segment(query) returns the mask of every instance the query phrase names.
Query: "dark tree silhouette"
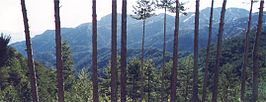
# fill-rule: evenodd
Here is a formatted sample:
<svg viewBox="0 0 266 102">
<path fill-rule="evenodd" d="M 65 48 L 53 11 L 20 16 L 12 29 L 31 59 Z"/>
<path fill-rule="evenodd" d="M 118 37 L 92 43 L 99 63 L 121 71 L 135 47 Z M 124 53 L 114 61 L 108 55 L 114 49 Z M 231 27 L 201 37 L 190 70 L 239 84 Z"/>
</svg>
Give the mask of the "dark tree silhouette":
<svg viewBox="0 0 266 102">
<path fill-rule="evenodd" d="M 11 37 L 10 36 L 6 36 L 2 33 L 1 32 L 0 41 L 0 67 L 3 67 L 6 63 L 7 61 L 9 56 L 8 55 L 9 50 L 10 48 L 8 45 L 10 41 Z"/>
<path fill-rule="evenodd" d="M 202 98 L 202 102 L 205 102 L 206 101 L 207 89 L 208 72 L 209 58 L 209 53 L 211 42 L 212 32 L 213 16 L 213 12 L 214 0 L 212 0 L 211 5 L 211 7 L 210 10 L 211 8 L 209 21 L 208 36 L 208 39 L 206 51 L 206 55 L 205 66 L 204 76 L 203 87 L 202 91 L 203 89 Z"/>
<path fill-rule="evenodd" d="M 196 6 L 195 21 L 194 39 L 194 57 L 193 55 L 194 64 L 192 78 L 193 76 L 193 89 L 192 87 L 193 92 L 191 101 L 194 102 L 199 102 L 198 93 L 198 44 L 199 28 L 199 6 L 200 0 L 196 0 Z"/>
<path fill-rule="evenodd" d="M 60 15 L 60 10 L 59 5 L 60 1 L 58 0 L 54 0 L 54 11 L 55 15 L 54 13 L 55 19 L 55 36 L 56 40 L 55 38 L 56 44 L 56 65 L 57 71 L 56 69 L 57 77 L 57 83 L 58 97 L 58 101 L 60 102 L 64 102 L 64 91 L 63 78 L 63 74 L 62 69 L 63 71 L 62 60 L 62 56 L 61 49 L 62 51 L 61 42 L 61 32 Z"/>
<path fill-rule="evenodd" d="M 250 9 L 249 15 L 248 22 L 247 30 L 245 34 L 245 42 L 244 49 L 243 58 L 243 62 L 241 76 L 241 88 L 240 97 L 241 101 L 244 101 L 245 95 L 245 91 L 246 75 L 246 69 L 248 60 L 248 56 L 249 42 L 249 38 L 251 27 L 252 14 L 253 6 L 253 2 L 255 1 L 251 0 Z"/>
<path fill-rule="evenodd" d="M 170 102 L 176 102 L 176 91 L 177 79 L 177 75 L 178 59 L 178 43 L 179 27 L 179 5 L 180 7 L 179 2 L 179 0 L 176 0 L 176 9 L 175 24 L 174 38 L 173 53 L 173 61 L 171 77 L 171 89 L 170 98 Z"/>
<path fill-rule="evenodd" d="M 25 2 L 25 0 L 21 0 L 21 4 L 23 17 L 24 24 L 25 34 L 26 39 L 27 53 L 28 60 L 27 61 L 28 66 L 29 70 L 28 68 L 30 75 L 30 81 L 31 87 L 32 101 L 35 102 L 39 102 L 38 89 L 37 83 L 36 70 L 33 59 L 32 52 L 31 41 L 29 27 L 27 13 Z"/>
<path fill-rule="evenodd" d="M 223 2 L 221 14 L 219 28 L 217 40 L 216 58 L 215 63 L 214 72 L 213 85 L 214 83 L 212 94 L 212 102 L 217 102 L 218 86 L 219 71 L 220 59 L 221 55 L 222 41 L 223 34 L 224 22 L 225 14 L 226 10 L 226 6 L 227 0 L 223 0 Z"/>
<path fill-rule="evenodd" d="M 253 66 L 252 81 L 252 102 L 257 102 L 258 96 L 258 83 L 257 79 L 258 75 L 258 66 L 259 68 L 258 59 L 259 55 L 258 54 L 259 40 L 262 28 L 263 18 L 263 13 L 264 15 L 263 11 L 264 5 L 264 0 L 261 0 L 260 3 L 259 13 L 258 22 L 256 34 L 253 50 Z"/>
<path fill-rule="evenodd" d="M 126 58 L 127 48 L 127 0 L 123 0 L 122 3 L 122 15 L 121 22 L 122 20 L 121 25 L 122 25 L 121 30 L 121 77 L 120 75 L 121 81 L 121 102 L 126 102 L 126 66 L 127 62 Z"/>
<path fill-rule="evenodd" d="M 117 38 L 116 40 L 117 36 L 117 0 L 112 0 L 112 38 L 111 45 L 112 43 L 111 54 L 111 101 L 113 102 L 117 102 Z"/>
<path fill-rule="evenodd" d="M 92 49 L 93 47 L 92 52 L 92 65 L 93 73 L 92 77 L 93 83 L 93 101 L 95 102 L 99 102 L 98 87 L 98 81 L 97 66 L 97 21 L 96 6 L 96 0 L 92 0 L 92 25 L 93 25 L 92 28 Z"/>
</svg>

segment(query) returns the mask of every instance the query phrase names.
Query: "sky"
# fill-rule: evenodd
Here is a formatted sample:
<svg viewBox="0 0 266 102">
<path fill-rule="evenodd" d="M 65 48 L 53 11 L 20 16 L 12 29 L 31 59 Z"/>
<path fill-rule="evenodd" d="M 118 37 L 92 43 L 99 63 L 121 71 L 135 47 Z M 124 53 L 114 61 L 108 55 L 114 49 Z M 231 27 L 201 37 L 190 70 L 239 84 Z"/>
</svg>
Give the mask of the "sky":
<svg viewBox="0 0 266 102">
<path fill-rule="evenodd" d="M 24 40 L 24 31 L 22 14 L 21 9 L 20 0 L 0 0 L 0 32 L 5 32 L 3 33 L 8 34 L 12 36 L 11 42 L 21 41 Z M 28 15 L 31 34 L 32 37 L 41 33 L 48 29 L 54 29 L 54 21 L 53 0 L 26 0 L 26 6 Z M 61 6 L 60 10 L 61 24 L 62 27 L 75 27 L 83 23 L 91 22 L 91 18 L 92 12 L 91 8 L 92 6 L 92 0 L 60 0 L 60 6 Z M 97 0 L 97 19 L 100 20 L 100 18 L 111 13 L 111 4 L 112 0 Z M 232 7 L 242 8 L 249 9 L 249 0 L 227 0 L 227 8 Z M 185 7 L 188 8 L 187 11 L 195 11 L 195 0 L 179 0 L 186 3 Z M 201 0 L 200 9 L 203 9 L 210 6 L 211 0 Z M 128 0 L 128 13 L 131 13 L 132 9 L 132 5 L 134 5 L 136 0 Z M 223 0 L 215 0 L 215 7 L 221 7 Z M 118 10 L 117 12 L 120 13 L 121 11 L 121 6 L 122 0 L 117 0 Z M 258 11 L 259 3 L 254 4 L 254 12 Z M 160 11 L 156 12 L 160 14 Z"/>
</svg>

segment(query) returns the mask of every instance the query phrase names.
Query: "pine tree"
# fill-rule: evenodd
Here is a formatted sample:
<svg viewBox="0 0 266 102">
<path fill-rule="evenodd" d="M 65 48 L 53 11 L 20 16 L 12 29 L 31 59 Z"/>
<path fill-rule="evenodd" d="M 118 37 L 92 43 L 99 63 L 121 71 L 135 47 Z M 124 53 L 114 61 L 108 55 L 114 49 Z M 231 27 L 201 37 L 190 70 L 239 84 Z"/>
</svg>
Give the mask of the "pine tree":
<svg viewBox="0 0 266 102">
<path fill-rule="evenodd" d="M 66 41 L 64 41 L 62 45 L 62 56 L 63 68 L 63 72 L 64 86 L 64 90 L 66 91 L 70 91 L 70 90 L 72 87 L 74 83 L 74 73 L 75 75 L 74 63 L 72 59 L 72 56 L 70 47 Z"/>
<path fill-rule="evenodd" d="M 145 24 L 147 19 L 155 15 L 154 10 L 155 12 L 154 2 L 149 0 L 138 0 L 137 3 L 137 5 L 133 6 L 133 9 L 134 15 L 131 15 L 131 17 L 137 20 L 142 20 L 142 35 L 141 50 L 141 70 L 143 69 L 144 61 L 144 47 L 145 43 L 144 45 L 145 39 Z M 143 96 L 143 89 L 141 92 L 142 95 L 140 96 Z"/>
<path fill-rule="evenodd" d="M 61 44 L 61 32 L 60 15 L 59 4 L 59 0 L 54 0 L 54 5 L 55 21 L 55 33 L 56 37 L 55 35 L 56 40 L 55 38 L 56 44 L 56 66 L 57 72 L 56 70 L 57 76 L 57 83 L 58 97 L 58 101 L 60 102 L 64 102 L 64 93 L 63 76 L 63 71 L 62 58 L 61 47 L 62 49 Z"/>
<path fill-rule="evenodd" d="M 21 4 L 23 16 L 24 25 L 25 31 L 26 43 L 27 49 L 28 65 L 30 76 L 31 82 L 30 80 L 31 85 L 31 89 L 32 97 L 33 102 L 39 102 L 38 88 L 37 83 L 36 70 L 35 65 L 33 59 L 32 52 L 31 41 L 29 27 L 27 13 L 25 2 L 25 0 L 21 0 Z"/>
<path fill-rule="evenodd" d="M 219 28 L 217 39 L 217 42 L 216 57 L 214 71 L 214 77 L 213 81 L 214 79 L 213 83 L 214 83 L 212 94 L 212 102 L 217 102 L 218 86 L 219 68 L 221 56 L 222 40 L 223 35 L 224 21 L 226 9 L 226 4 L 227 0 L 223 0 L 223 2 L 221 14 Z"/>
<path fill-rule="evenodd" d="M 121 22 L 122 20 L 121 25 L 122 25 L 121 30 L 121 77 L 120 75 L 121 81 L 121 102 L 126 102 L 126 93 L 127 95 L 126 90 L 126 66 L 127 62 L 126 58 L 127 48 L 127 0 L 123 0 L 122 3 L 122 15 Z"/>
<path fill-rule="evenodd" d="M 202 94 L 202 102 L 205 102 L 206 101 L 207 93 L 207 85 L 208 77 L 209 73 L 208 75 L 209 63 L 209 53 L 211 44 L 212 32 L 213 16 L 213 12 L 214 0 L 212 0 L 211 5 L 211 6 L 210 10 L 211 8 L 209 22 L 208 35 L 208 39 L 206 51 L 206 55 L 205 66 L 204 76 Z"/>
<path fill-rule="evenodd" d="M 177 70 L 178 64 L 177 66 L 178 62 L 178 43 L 179 27 L 179 10 L 180 6 L 179 8 L 180 4 L 179 6 L 179 0 L 176 0 L 176 10 L 175 25 L 174 38 L 173 53 L 173 66 L 171 72 L 172 70 L 171 79 L 171 89 L 170 98 L 170 102 L 175 102 L 176 100 L 176 93 L 177 77 Z"/>
<path fill-rule="evenodd" d="M 117 102 L 117 69 L 116 71 L 117 67 L 117 38 L 116 40 L 117 36 L 117 0 L 112 0 L 112 38 L 111 45 L 112 43 L 111 54 L 111 102 Z"/>
<path fill-rule="evenodd" d="M 2 33 L 0 37 L 0 67 L 3 67 L 6 63 L 9 56 L 8 55 L 9 49 L 10 49 L 8 45 L 10 41 L 11 37 L 10 36 L 6 36 Z"/>
<path fill-rule="evenodd" d="M 137 99 L 141 98 L 140 94 L 141 88 L 141 72 L 140 67 L 141 63 L 140 60 L 136 59 L 131 59 L 133 60 L 130 60 L 128 64 L 127 77 L 127 89 L 128 97 L 132 99 L 132 102 L 136 102 L 137 100 Z"/>
<path fill-rule="evenodd" d="M 194 53 L 192 54 L 194 54 L 193 58 L 194 56 L 193 61 L 194 59 L 193 63 L 194 61 L 193 74 L 193 93 L 192 97 L 191 102 L 198 102 L 200 101 L 198 97 L 198 44 L 199 28 L 199 6 L 200 0 L 196 0 L 196 7 L 195 22 L 194 38 Z"/>
<path fill-rule="evenodd" d="M 178 94 L 177 96 L 179 101 L 185 102 L 189 102 L 192 96 L 193 91 L 192 88 L 193 87 L 192 84 L 193 83 L 192 76 L 193 73 L 191 73 L 193 70 L 193 56 L 191 55 L 186 57 L 181 60 L 180 61 L 179 69 L 177 73 L 178 75 L 177 80 L 178 78 L 178 86 L 177 90 Z"/>
<path fill-rule="evenodd" d="M 92 54 L 92 67 L 93 73 L 92 77 L 93 83 L 93 101 L 95 102 L 99 102 L 98 87 L 98 81 L 97 66 L 97 21 L 96 6 L 96 0 L 92 0 L 92 5 L 93 3 L 92 10 L 93 14 L 92 15 L 93 21 L 92 19 L 93 24 L 92 29 L 93 30 L 92 33 L 92 49 L 93 47 Z"/>
<path fill-rule="evenodd" d="M 163 32 L 164 37 L 162 38 L 164 38 L 163 43 L 163 57 L 162 55 L 163 62 L 161 68 L 165 68 L 166 58 L 165 60 L 166 47 L 167 49 L 166 44 L 166 34 L 167 30 L 166 32 L 167 24 L 167 11 L 169 11 L 171 13 L 175 13 L 175 9 L 174 11 L 175 8 L 174 3 L 175 5 L 175 0 L 156 0 L 156 7 L 160 8 L 158 9 L 163 9 L 164 11 L 164 17 Z M 161 82 L 162 80 L 161 89 L 161 93 L 160 91 L 161 97 L 161 101 L 166 101 L 165 98 L 166 100 L 165 92 L 165 88 L 163 87 L 165 87 L 163 83 L 164 83 L 163 80 L 164 82 L 163 76 L 165 75 L 162 75 L 162 77 Z M 180 4 L 180 10 L 183 11 L 184 11 L 184 9 L 183 4 Z"/>
<path fill-rule="evenodd" d="M 234 68 L 237 67 L 231 64 L 228 63 L 224 64 L 221 68 L 224 70 L 221 70 L 220 74 L 219 87 L 220 91 L 219 89 L 219 98 L 221 101 L 222 102 L 233 102 L 237 100 L 239 100 L 239 80 L 237 75 L 234 71 Z"/>
<path fill-rule="evenodd" d="M 92 90 L 93 90 L 92 87 L 92 82 L 91 82 L 89 77 L 88 70 L 82 69 L 77 78 L 75 81 L 75 84 L 73 86 L 72 92 L 71 92 L 73 95 L 71 100 L 70 101 L 86 102 L 90 102 L 94 101 L 91 99 L 93 98 L 92 93 L 93 95 Z"/>
<path fill-rule="evenodd" d="M 247 30 L 245 34 L 245 42 L 244 49 L 243 58 L 243 62 L 241 76 L 241 88 L 240 97 L 241 101 L 244 101 L 245 95 L 245 91 L 246 75 L 246 70 L 248 59 L 248 54 L 249 42 L 249 38 L 251 27 L 252 14 L 253 4 L 254 0 L 251 0 L 250 9 L 249 15 L 248 22 Z"/>
<path fill-rule="evenodd" d="M 155 67 L 155 65 L 152 60 L 149 60 L 145 61 L 143 69 L 143 72 L 142 72 L 144 76 L 144 88 L 145 98 L 146 96 L 145 101 L 148 102 L 155 102 L 156 100 L 156 96 L 155 92 L 157 88 L 158 83 L 159 85 L 158 78 L 156 72 L 157 71 Z"/>
<path fill-rule="evenodd" d="M 256 34 L 255 40 L 253 48 L 253 53 L 252 51 L 253 57 L 253 68 L 252 72 L 253 70 L 252 77 L 252 102 L 257 102 L 258 96 L 258 80 L 257 82 L 258 78 L 257 80 L 258 74 L 258 66 L 259 68 L 258 59 L 259 55 L 258 54 L 259 40 L 261 33 L 262 29 L 263 17 L 264 0 L 261 0 L 260 3 L 259 13 L 258 22 Z"/>
</svg>

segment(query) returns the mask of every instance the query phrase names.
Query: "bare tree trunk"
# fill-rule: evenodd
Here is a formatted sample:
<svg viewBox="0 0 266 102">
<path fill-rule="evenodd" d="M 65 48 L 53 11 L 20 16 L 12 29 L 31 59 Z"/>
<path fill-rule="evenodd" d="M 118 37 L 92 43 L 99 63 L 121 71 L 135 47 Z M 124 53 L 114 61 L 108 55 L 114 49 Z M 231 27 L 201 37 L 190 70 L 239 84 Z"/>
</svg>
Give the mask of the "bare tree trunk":
<svg viewBox="0 0 266 102">
<path fill-rule="evenodd" d="M 32 96 L 32 101 L 35 102 L 39 102 L 38 89 L 37 82 L 36 73 L 36 69 L 34 63 L 32 51 L 31 42 L 29 27 L 27 13 L 25 2 L 25 0 L 21 0 L 21 5 L 22 9 L 23 17 L 25 32 L 26 41 L 27 51 L 28 60 L 28 64 L 29 70 L 28 68 L 30 75 L 31 90 Z"/>
<path fill-rule="evenodd" d="M 177 75 L 178 59 L 178 43 L 179 27 L 179 5 L 180 7 L 179 2 L 179 0 L 176 0 L 176 10 L 175 25 L 174 39 L 173 54 L 173 64 L 171 76 L 171 89 L 170 98 L 170 102 L 176 102 L 176 91 L 177 79 Z"/>
<path fill-rule="evenodd" d="M 111 40 L 112 45 L 111 54 L 112 52 L 111 57 L 111 101 L 113 102 L 117 102 L 117 38 L 116 40 L 117 36 L 117 2 L 116 0 L 112 0 L 112 42 Z"/>
<path fill-rule="evenodd" d="M 264 0 L 261 0 L 260 3 L 259 14 L 258 23 L 256 35 L 255 40 L 253 51 L 253 72 L 252 76 L 253 74 L 252 79 L 253 79 L 252 82 L 252 102 L 257 102 L 258 96 L 258 83 L 257 79 L 258 75 L 258 66 L 259 68 L 258 61 L 258 56 L 259 58 L 258 52 L 258 48 L 259 40 L 262 28 L 263 18 L 263 11 L 264 5 L 263 7 L 264 3 Z"/>
<path fill-rule="evenodd" d="M 120 75 L 121 81 L 121 102 L 126 102 L 126 66 L 127 62 L 126 58 L 127 48 L 127 41 L 126 43 L 127 39 L 127 0 L 123 0 L 122 3 L 122 15 L 121 22 L 122 20 L 121 24 L 122 22 L 121 26 L 122 24 L 121 31 L 121 77 Z"/>
<path fill-rule="evenodd" d="M 213 16 L 213 12 L 214 0 L 212 0 L 211 5 L 211 9 L 209 23 L 208 39 L 207 47 L 206 51 L 206 55 L 205 70 L 204 74 L 203 89 L 202 102 L 205 102 L 206 101 L 207 91 L 207 87 L 208 73 L 209 57 L 209 52 L 211 43 L 212 31 Z"/>
<path fill-rule="evenodd" d="M 97 66 L 97 20 L 96 5 L 96 0 L 93 0 L 92 3 L 93 4 L 92 7 L 92 31 L 93 29 L 92 34 L 92 49 L 93 47 L 92 52 L 92 64 L 93 74 L 92 72 L 93 76 L 92 74 L 93 86 L 93 101 L 95 102 L 99 102 L 98 89 L 98 81 Z"/>
<path fill-rule="evenodd" d="M 164 69 L 165 65 L 166 59 L 165 60 L 166 48 L 166 25 L 167 27 L 166 22 L 167 18 L 166 17 L 166 8 L 164 8 L 164 37 L 163 50 L 163 65 L 162 65 Z"/>
<path fill-rule="evenodd" d="M 196 7 L 195 22 L 194 38 L 194 61 L 193 76 L 193 89 L 192 87 L 193 92 L 191 102 L 199 102 L 198 93 L 198 37 L 199 33 L 198 35 L 199 31 L 199 4 L 200 0 L 196 0 Z"/>
<path fill-rule="evenodd" d="M 249 14 L 248 23 L 247 31 L 245 35 L 245 45 L 243 57 L 243 65 L 242 69 L 241 84 L 241 94 L 240 96 L 241 102 L 244 102 L 245 94 L 245 90 L 246 74 L 246 70 L 248 58 L 249 41 L 249 36 L 251 27 L 252 13 L 253 4 L 253 0 L 251 0 L 250 10 Z"/>
<path fill-rule="evenodd" d="M 217 102 L 218 86 L 219 69 L 220 61 L 221 54 L 222 42 L 223 32 L 224 24 L 224 20 L 226 9 L 226 4 L 227 0 L 224 0 L 223 2 L 221 14 L 219 28 L 217 40 L 217 44 L 216 57 L 216 63 L 214 69 L 215 67 L 214 72 L 214 81 L 213 81 L 214 83 L 212 95 L 212 102 Z"/>
<path fill-rule="evenodd" d="M 58 101 L 60 102 L 64 102 L 64 93 L 63 78 L 63 74 L 62 72 L 63 68 L 62 64 L 61 43 L 61 32 L 60 15 L 59 4 L 59 0 L 54 0 L 54 4 L 55 18 L 55 31 L 56 37 L 55 35 L 56 39 L 56 65 L 57 71 L 56 69 L 57 77 L 57 81 L 58 97 Z"/>
<path fill-rule="evenodd" d="M 164 36 L 163 51 L 163 56 L 162 60 L 163 58 L 163 63 L 161 68 L 162 68 L 161 84 L 161 90 L 160 94 L 161 98 L 161 101 L 166 101 L 164 95 L 165 97 L 165 87 L 164 82 L 165 78 L 164 80 L 165 73 L 164 75 L 163 71 L 165 68 L 165 64 L 166 60 L 165 60 L 166 46 L 166 18 L 167 20 L 166 15 L 166 8 L 164 8 Z"/>
<path fill-rule="evenodd" d="M 140 91 L 141 95 L 140 101 L 144 100 L 143 99 L 144 93 L 144 82 L 145 84 L 144 77 L 144 72 L 143 74 L 144 68 L 144 56 L 145 46 L 144 48 L 145 42 L 145 25 L 146 21 L 144 18 L 142 25 L 142 36 L 141 51 L 141 67 L 140 65 L 141 69 L 140 68 L 141 72 L 140 70 L 141 74 L 141 85 L 142 83 L 141 88 L 141 93 Z"/>
</svg>

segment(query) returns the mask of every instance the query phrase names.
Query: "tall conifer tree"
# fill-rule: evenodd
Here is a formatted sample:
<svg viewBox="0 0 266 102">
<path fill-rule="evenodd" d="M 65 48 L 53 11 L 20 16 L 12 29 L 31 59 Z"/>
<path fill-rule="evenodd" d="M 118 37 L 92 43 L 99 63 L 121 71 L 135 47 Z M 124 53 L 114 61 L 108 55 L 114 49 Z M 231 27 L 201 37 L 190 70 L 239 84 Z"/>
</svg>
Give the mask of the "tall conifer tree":
<svg viewBox="0 0 266 102">
<path fill-rule="evenodd" d="M 219 68 L 221 57 L 222 40 L 223 36 L 224 28 L 224 21 L 226 9 L 226 6 L 227 0 L 223 0 L 223 2 L 221 14 L 219 28 L 217 40 L 216 58 L 215 62 L 213 83 L 214 84 L 212 94 L 212 102 L 217 102 L 218 87 L 219 73 Z"/>
<path fill-rule="evenodd" d="M 212 33 L 213 16 L 213 12 L 214 0 L 212 0 L 211 5 L 211 6 L 210 10 L 211 8 L 209 22 L 208 35 L 208 39 L 206 51 L 206 56 L 205 65 L 204 78 L 203 83 L 203 87 L 202 92 L 203 90 L 202 97 L 202 102 L 205 102 L 206 101 L 207 93 L 207 85 L 208 77 L 209 61 L 209 55 L 211 43 Z"/>
<path fill-rule="evenodd" d="M 198 44 L 199 28 L 199 6 L 200 0 L 196 0 L 196 6 L 195 21 L 194 37 L 194 57 L 193 55 L 194 59 L 193 57 L 194 62 L 193 73 L 192 78 L 193 76 L 193 89 L 192 87 L 193 92 L 191 102 L 199 102 L 198 93 Z"/>
<path fill-rule="evenodd" d="M 121 30 L 121 77 L 120 75 L 121 81 L 121 102 L 126 102 L 126 66 L 127 62 L 126 58 L 127 48 L 127 0 L 122 0 L 122 15 L 121 22 L 122 20 L 121 25 L 122 25 Z"/>
<path fill-rule="evenodd" d="M 249 43 L 249 38 L 251 27 L 252 18 L 253 2 L 255 1 L 251 0 L 249 16 L 248 20 L 248 24 L 247 29 L 245 35 L 245 42 L 244 49 L 243 58 L 243 62 L 241 76 L 241 88 L 240 97 L 241 101 L 244 101 L 245 95 L 245 91 L 246 75 L 246 71 L 248 59 L 248 55 Z"/>
<path fill-rule="evenodd" d="M 138 0 L 137 3 L 137 5 L 133 6 L 133 11 L 134 15 L 131 15 L 131 17 L 137 20 L 142 20 L 142 34 L 141 51 L 141 71 L 143 70 L 144 60 L 144 50 L 145 42 L 144 44 L 145 40 L 145 28 L 146 20 L 151 17 L 155 15 L 154 10 L 155 12 L 154 2 L 150 0 Z M 141 96 L 141 97 L 145 96 L 143 94 L 143 89 L 142 87 Z M 142 85 L 143 83 L 143 82 L 142 80 Z M 142 79 L 143 80 L 143 76 Z"/>
<path fill-rule="evenodd" d="M 93 24 L 92 29 L 92 49 L 93 47 L 92 52 L 92 67 L 93 73 L 92 77 L 93 83 L 93 101 L 95 102 L 99 102 L 98 87 L 98 76 L 97 72 L 98 74 L 97 69 L 97 21 L 96 6 L 96 0 L 92 0 L 92 19 L 93 17 L 92 22 L 93 23 L 92 26 Z"/>
<path fill-rule="evenodd" d="M 112 43 L 111 54 L 111 102 L 117 102 L 117 38 L 116 40 L 117 36 L 117 0 L 112 0 L 112 38 L 111 45 Z"/>
<path fill-rule="evenodd" d="M 179 2 L 179 0 L 176 0 L 176 9 L 175 24 L 174 38 L 173 53 L 173 63 L 171 78 L 171 89 L 170 98 L 170 102 L 174 102 L 178 101 L 176 99 L 176 93 L 177 79 L 177 75 L 178 59 L 178 43 L 179 27 L 179 5 L 180 7 Z"/>
<path fill-rule="evenodd" d="M 62 49 L 61 44 L 61 32 L 60 15 L 60 9 L 59 5 L 60 1 L 58 0 L 54 0 L 54 8 L 55 24 L 55 33 L 56 49 L 56 63 L 57 83 L 58 97 L 58 101 L 60 102 L 64 102 L 64 93 L 63 76 L 63 71 L 62 58 L 61 47 Z"/>
<path fill-rule="evenodd" d="M 253 53 L 253 67 L 252 71 L 253 69 L 252 78 L 252 102 L 257 102 L 258 98 L 258 82 L 257 77 L 258 79 L 259 62 L 258 64 L 259 57 L 258 53 L 259 41 L 262 29 L 263 17 L 264 0 L 261 0 L 260 3 L 259 13 L 258 22 L 256 34 L 253 50 L 252 55 Z"/>
<path fill-rule="evenodd" d="M 21 5 L 22 9 L 23 17 L 25 32 L 26 42 L 27 50 L 28 64 L 27 62 L 28 66 L 30 75 L 31 91 L 32 97 L 33 102 L 39 102 L 38 89 L 37 83 L 36 70 L 33 58 L 31 42 L 29 27 L 27 13 L 25 2 L 25 0 L 21 0 Z"/>
</svg>

